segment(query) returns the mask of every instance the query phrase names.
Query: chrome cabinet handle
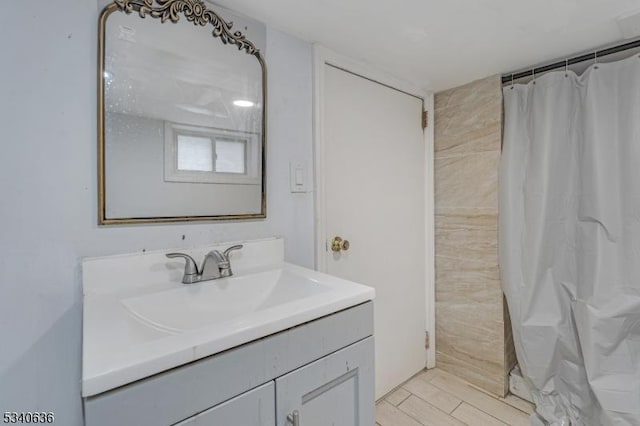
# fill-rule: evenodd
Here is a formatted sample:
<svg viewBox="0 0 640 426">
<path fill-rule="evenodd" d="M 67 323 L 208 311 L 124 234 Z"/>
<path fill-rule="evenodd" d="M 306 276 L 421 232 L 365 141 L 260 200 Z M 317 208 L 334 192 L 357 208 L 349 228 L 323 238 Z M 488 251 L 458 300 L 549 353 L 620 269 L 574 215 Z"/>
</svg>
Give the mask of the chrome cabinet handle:
<svg viewBox="0 0 640 426">
<path fill-rule="evenodd" d="M 298 410 L 294 410 L 293 413 L 289 414 L 287 417 L 287 421 L 289 425 L 294 426 L 300 426 L 300 423 L 299 414 Z"/>
</svg>

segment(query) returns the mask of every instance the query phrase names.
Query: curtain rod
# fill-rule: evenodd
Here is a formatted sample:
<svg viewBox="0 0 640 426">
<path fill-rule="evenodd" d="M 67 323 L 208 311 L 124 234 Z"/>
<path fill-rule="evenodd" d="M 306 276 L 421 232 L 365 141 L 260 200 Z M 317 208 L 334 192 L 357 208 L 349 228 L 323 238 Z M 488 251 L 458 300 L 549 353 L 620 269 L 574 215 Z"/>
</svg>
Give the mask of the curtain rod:
<svg viewBox="0 0 640 426">
<path fill-rule="evenodd" d="M 539 67 L 535 67 L 525 71 L 515 73 L 503 74 L 502 77 L 502 83 L 505 84 L 518 79 L 531 76 L 567 66 L 587 61 L 632 49 L 640 47 L 640 39 L 638 40 L 596 51 L 571 58 L 566 60 L 560 61 L 547 65 Z"/>
</svg>

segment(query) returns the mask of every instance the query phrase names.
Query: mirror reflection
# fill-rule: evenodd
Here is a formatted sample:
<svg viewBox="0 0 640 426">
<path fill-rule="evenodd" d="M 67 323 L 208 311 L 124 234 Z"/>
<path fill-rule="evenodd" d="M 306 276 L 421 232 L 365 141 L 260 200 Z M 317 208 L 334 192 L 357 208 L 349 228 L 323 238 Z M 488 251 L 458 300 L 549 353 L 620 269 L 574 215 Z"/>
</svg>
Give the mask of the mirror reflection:
<svg viewBox="0 0 640 426">
<path fill-rule="evenodd" d="M 104 98 L 103 183 L 103 223 L 120 222 L 243 218 L 264 217 L 263 165 L 264 145 L 264 69 L 260 58 L 212 36 L 213 25 L 198 26 L 181 16 L 177 22 L 163 21 L 147 15 L 143 20 L 136 12 L 129 14 L 114 9 L 104 23 L 104 58 L 102 77 Z M 252 33 L 261 32 L 253 24 Z"/>
</svg>

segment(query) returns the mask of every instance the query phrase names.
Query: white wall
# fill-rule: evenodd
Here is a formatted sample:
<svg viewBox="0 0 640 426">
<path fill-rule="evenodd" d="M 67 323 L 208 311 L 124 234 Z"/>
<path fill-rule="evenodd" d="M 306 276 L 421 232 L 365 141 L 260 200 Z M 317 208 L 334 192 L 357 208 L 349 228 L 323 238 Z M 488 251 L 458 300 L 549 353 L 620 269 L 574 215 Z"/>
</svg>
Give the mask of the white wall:
<svg viewBox="0 0 640 426">
<path fill-rule="evenodd" d="M 313 194 L 290 194 L 288 190 L 288 163 L 291 158 L 311 161 L 311 110 L 311 46 L 280 32 L 268 30 L 266 54 L 269 74 L 267 179 L 268 219 L 254 222 L 136 226 L 99 228 L 96 224 L 96 57 L 98 8 L 95 0 L 36 0 L 15 2 L 0 15 L 0 50 L 3 56 L 0 68 L 0 122 L 2 151 L 0 155 L 0 362 L 0 411 L 55 411 L 57 424 L 73 426 L 82 423 L 80 392 L 81 364 L 81 303 L 80 258 L 146 249 L 181 248 L 231 240 L 280 235 L 286 238 L 286 256 L 289 261 L 306 266 L 313 266 Z"/>
</svg>

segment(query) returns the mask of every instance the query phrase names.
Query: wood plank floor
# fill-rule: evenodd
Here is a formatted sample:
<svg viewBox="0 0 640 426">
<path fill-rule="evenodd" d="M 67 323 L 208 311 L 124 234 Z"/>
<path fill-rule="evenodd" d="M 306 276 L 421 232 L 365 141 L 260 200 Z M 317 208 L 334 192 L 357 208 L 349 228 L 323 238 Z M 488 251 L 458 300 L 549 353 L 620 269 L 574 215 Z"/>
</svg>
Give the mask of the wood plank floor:
<svg viewBox="0 0 640 426">
<path fill-rule="evenodd" d="M 511 395 L 501 398 L 486 393 L 475 386 L 453 375 L 438 369 L 432 369 L 419 374 L 376 403 L 376 426 L 530 426 L 529 416 L 534 410 L 533 404 Z"/>
</svg>

